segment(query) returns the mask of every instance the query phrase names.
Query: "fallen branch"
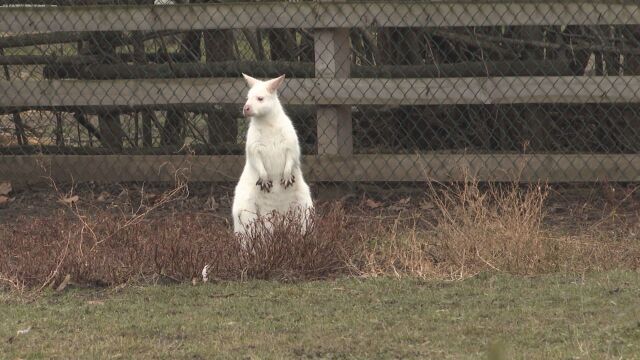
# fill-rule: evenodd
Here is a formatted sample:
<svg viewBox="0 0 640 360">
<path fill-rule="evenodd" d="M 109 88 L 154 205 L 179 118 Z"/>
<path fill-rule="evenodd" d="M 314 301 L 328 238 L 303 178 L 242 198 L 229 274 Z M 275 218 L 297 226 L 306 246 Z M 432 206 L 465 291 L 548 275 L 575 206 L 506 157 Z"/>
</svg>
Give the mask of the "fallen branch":
<svg viewBox="0 0 640 360">
<path fill-rule="evenodd" d="M 28 46 L 43 45 L 61 43 L 68 43 L 91 40 L 92 36 L 91 33 L 81 32 L 53 32 L 49 33 L 22 34 L 10 36 L 0 37 L 0 48 L 24 47 Z"/>
<path fill-rule="evenodd" d="M 491 51 L 496 47 L 495 43 L 505 43 L 517 45 L 530 46 L 554 49 L 571 49 L 575 51 L 586 50 L 596 52 L 608 52 L 624 54 L 640 55 L 640 48 L 634 47 L 620 47 L 589 44 L 591 43 L 577 41 L 570 44 L 566 43 L 558 43 L 535 40 L 523 39 L 518 39 L 506 37 L 486 35 L 482 34 L 467 35 L 456 32 L 439 30 L 433 30 L 432 34 L 453 40 L 462 41 L 477 46 L 479 43 L 482 47 L 492 45 Z"/>
<path fill-rule="evenodd" d="M 81 125 L 92 135 L 98 140 L 102 142 L 102 137 L 99 131 L 95 127 L 95 126 L 88 121 L 85 114 L 82 112 L 78 111 L 74 113 L 74 117 L 77 122 Z"/>
<path fill-rule="evenodd" d="M 91 32 L 51 32 L 49 33 L 44 33 L 24 34 L 0 37 L 0 48 L 10 48 L 31 46 L 70 43 L 93 40 L 94 36 Z M 184 32 L 182 31 L 168 30 L 158 31 L 142 32 L 139 36 L 140 40 L 144 41 L 167 36 L 173 36 Z M 133 44 L 135 40 L 135 34 L 128 36 L 124 36 L 120 35 L 119 38 L 114 40 L 114 46 L 123 46 Z"/>
<path fill-rule="evenodd" d="M 9 56 L 0 56 L 0 65 L 60 65 L 75 66 L 95 64 L 101 63 L 102 57 L 91 55 L 58 56 L 54 55 L 13 55 Z M 161 53 L 148 53 L 143 55 L 148 62 L 157 63 L 165 63 L 169 61 L 180 62 L 184 62 L 188 60 L 187 56 L 182 53 L 163 54 Z M 134 54 L 128 53 L 119 53 L 114 56 L 121 62 L 133 62 L 135 58 Z"/>
</svg>

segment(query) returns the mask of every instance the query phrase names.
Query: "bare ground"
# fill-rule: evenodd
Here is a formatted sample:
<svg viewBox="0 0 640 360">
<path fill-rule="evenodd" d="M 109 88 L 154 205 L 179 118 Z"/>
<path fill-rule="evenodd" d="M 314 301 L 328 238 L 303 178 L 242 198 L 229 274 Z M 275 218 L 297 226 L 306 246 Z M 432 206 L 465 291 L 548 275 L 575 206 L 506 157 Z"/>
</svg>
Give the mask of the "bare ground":
<svg viewBox="0 0 640 360">
<path fill-rule="evenodd" d="M 16 186 L 9 195 L 9 201 L 0 204 L 0 223 L 10 223 L 19 218 L 40 218 L 60 215 L 60 211 L 68 209 L 69 199 L 78 195 L 77 204 L 84 207 L 120 212 L 129 211 L 140 206 L 145 207 L 157 200 L 172 186 L 153 184 L 84 184 L 79 185 L 59 184 L 57 190 L 52 186 L 43 185 L 26 187 Z M 585 185 L 557 185 L 549 187 L 549 194 L 544 204 L 545 214 L 544 221 L 546 225 L 569 231 L 591 226 L 610 225 L 612 229 L 620 229 L 621 225 L 629 229 L 640 226 L 640 184 L 589 184 Z M 318 204 L 339 201 L 345 205 L 350 216 L 379 218 L 384 217 L 394 218 L 406 212 L 417 213 L 427 216 L 435 209 L 432 197 L 424 184 L 394 187 L 365 184 L 351 186 L 323 184 L 311 186 Z M 156 209 L 147 215 L 157 217 L 172 213 L 197 214 L 219 220 L 231 222 L 230 213 L 234 184 L 206 184 L 198 183 L 188 185 L 188 195 Z"/>
</svg>

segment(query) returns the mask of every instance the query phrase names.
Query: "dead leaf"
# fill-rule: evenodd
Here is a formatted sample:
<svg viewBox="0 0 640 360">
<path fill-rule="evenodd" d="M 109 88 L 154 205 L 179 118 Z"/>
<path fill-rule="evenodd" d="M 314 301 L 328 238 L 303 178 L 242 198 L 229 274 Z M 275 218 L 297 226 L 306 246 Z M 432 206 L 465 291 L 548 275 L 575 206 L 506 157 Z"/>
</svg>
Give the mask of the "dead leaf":
<svg viewBox="0 0 640 360">
<path fill-rule="evenodd" d="M 60 292 L 64 290 L 69 284 L 71 280 L 71 275 L 69 274 L 67 274 L 64 279 L 56 289 L 55 291 L 58 292 Z"/>
<path fill-rule="evenodd" d="M 80 200 L 78 195 L 73 195 L 73 196 L 62 198 L 58 201 L 60 202 L 67 205 L 71 205 Z"/>
<path fill-rule="evenodd" d="M 435 208 L 434 204 L 432 202 L 426 201 L 422 201 L 420 205 L 420 208 L 424 210 L 430 210 Z"/>
<path fill-rule="evenodd" d="M 382 204 L 381 202 L 378 202 L 372 199 L 367 199 L 365 203 L 369 208 L 374 209 L 378 208 L 383 205 Z"/>
<path fill-rule="evenodd" d="M 12 190 L 12 186 L 10 182 L 6 181 L 4 182 L 0 182 L 0 195 L 8 195 Z"/>
<path fill-rule="evenodd" d="M 340 203 L 342 203 L 346 202 L 346 201 L 356 197 L 356 195 L 352 193 L 350 193 L 340 197 L 341 198 L 337 201 Z"/>
<path fill-rule="evenodd" d="M 194 197 L 190 197 L 185 200 L 182 200 L 187 204 L 191 204 L 189 205 L 197 204 L 202 200 L 196 196 L 192 196 Z"/>
<path fill-rule="evenodd" d="M 387 208 L 387 209 L 391 211 L 403 211 L 407 209 L 407 207 L 406 206 L 402 206 L 392 205 Z"/>
<path fill-rule="evenodd" d="M 29 328 L 18 330 L 16 335 L 23 335 L 29 333 L 31 330 L 31 326 L 27 327 Z"/>
<path fill-rule="evenodd" d="M 109 196 L 109 193 L 105 192 L 101 192 L 97 199 L 95 199 L 99 202 L 104 202 L 106 201 L 108 196 Z"/>
</svg>

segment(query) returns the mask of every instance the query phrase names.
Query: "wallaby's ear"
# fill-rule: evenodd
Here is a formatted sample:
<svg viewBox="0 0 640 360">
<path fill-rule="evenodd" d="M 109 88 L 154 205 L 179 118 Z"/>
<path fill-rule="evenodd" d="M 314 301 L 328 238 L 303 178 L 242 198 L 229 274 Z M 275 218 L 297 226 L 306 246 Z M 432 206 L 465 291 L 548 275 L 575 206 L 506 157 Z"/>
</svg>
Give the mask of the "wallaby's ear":
<svg viewBox="0 0 640 360">
<path fill-rule="evenodd" d="M 271 93 L 275 93 L 276 91 L 281 85 L 285 77 L 285 75 L 281 75 L 280 77 L 267 81 L 266 84 L 267 91 Z"/>
<path fill-rule="evenodd" d="M 242 74 L 247 83 L 249 87 L 253 87 L 256 84 L 260 82 L 261 81 L 243 73 Z"/>
</svg>

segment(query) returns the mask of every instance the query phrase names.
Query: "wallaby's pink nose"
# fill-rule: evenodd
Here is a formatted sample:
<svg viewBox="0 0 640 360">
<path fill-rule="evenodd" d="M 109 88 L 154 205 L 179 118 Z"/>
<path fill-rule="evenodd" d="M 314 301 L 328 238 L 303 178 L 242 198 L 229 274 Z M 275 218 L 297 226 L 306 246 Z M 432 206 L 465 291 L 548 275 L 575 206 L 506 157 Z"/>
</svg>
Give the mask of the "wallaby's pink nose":
<svg viewBox="0 0 640 360">
<path fill-rule="evenodd" d="M 251 107 L 249 105 L 245 105 L 243 108 L 243 115 L 245 116 L 249 116 L 251 113 Z"/>
</svg>

